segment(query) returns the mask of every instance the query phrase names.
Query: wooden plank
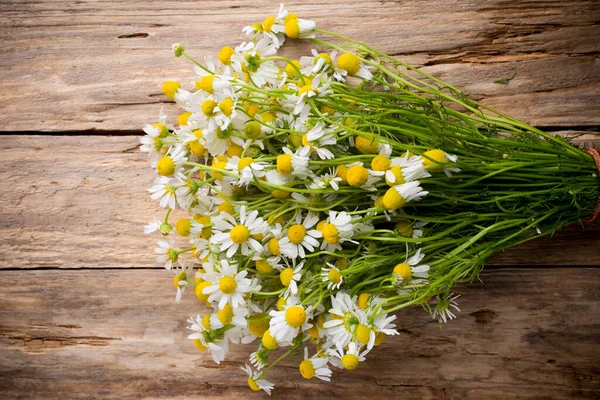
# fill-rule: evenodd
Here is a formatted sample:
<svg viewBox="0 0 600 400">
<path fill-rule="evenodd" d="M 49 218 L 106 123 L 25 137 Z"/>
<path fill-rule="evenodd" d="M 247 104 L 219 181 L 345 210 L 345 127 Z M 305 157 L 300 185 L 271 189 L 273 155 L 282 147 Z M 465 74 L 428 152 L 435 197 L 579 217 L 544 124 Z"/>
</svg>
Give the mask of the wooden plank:
<svg viewBox="0 0 600 400">
<path fill-rule="evenodd" d="M 4 162 L 0 174 L 5 190 L 0 191 L 0 202 L 4 205 L 0 214 L 0 268 L 145 268 L 155 266 L 153 251 L 155 238 L 143 234 L 143 226 L 155 217 L 162 217 L 164 213 L 156 202 L 151 201 L 147 192 L 155 176 L 145 158 L 138 148 L 138 138 L 129 136 L 29 136 L 11 135 L 2 137 L 0 145 L 0 158 Z M 502 265 L 600 265 L 600 228 L 591 226 L 584 231 L 574 226 L 552 240 L 540 239 L 498 255 L 489 264 Z M 595 144 L 595 136 L 585 136 L 581 139 Z"/>
<path fill-rule="evenodd" d="M 279 0 L 246 3 L 239 0 L 195 2 L 154 1 L 141 3 L 135 1 L 69 2 L 56 0 L 40 2 L 4 1 L 0 6 L 0 67 L 4 73 L 0 85 L 0 131 L 100 131 L 137 130 L 166 104 L 159 85 L 166 79 L 178 79 L 188 87 L 193 78 L 190 64 L 171 55 L 170 45 L 175 42 L 184 43 L 191 54 L 200 58 L 216 54 L 220 46 L 236 44 L 243 40 L 241 28 L 278 11 Z M 600 31 L 600 8 L 594 0 L 525 2 L 515 1 L 423 1 L 384 2 L 373 0 L 349 3 L 341 0 L 288 3 L 288 8 L 304 17 L 316 20 L 320 27 L 363 40 L 458 85 L 486 103 L 533 124 L 545 126 L 600 126 L 600 70 L 597 65 Z M 310 46 L 292 43 L 285 52 L 290 56 L 305 54 Z M 515 71 L 517 76 L 507 85 L 495 84 L 494 80 L 511 76 Z"/>
<path fill-rule="evenodd" d="M 391 338 L 369 355 L 367 361 L 353 372 L 335 370 L 332 384 L 301 379 L 293 360 L 272 369 L 270 377 L 277 385 L 274 398 L 299 399 L 310 393 L 313 398 L 331 398 L 339 396 L 350 399 L 379 398 L 513 399 L 522 398 L 592 398 L 600 396 L 599 367 L 600 316 L 598 282 L 600 269 L 557 269 L 548 270 L 530 269 L 505 269 L 484 272 L 481 283 L 459 289 L 461 312 L 458 319 L 446 325 L 443 331 L 419 306 L 398 313 L 399 336 Z M 56 271 L 0 271 L 0 395 L 3 399 L 22 398 L 235 398 L 264 398 L 247 390 L 244 374 L 240 369 L 253 346 L 235 346 L 226 362 L 215 365 L 207 354 L 198 352 L 187 338 L 186 317 L 206 311 L 190 292 L 179 306 L 174 303 L 174 293 L 169 272 L 152 270 L 86 271 Z"/>
</svg>

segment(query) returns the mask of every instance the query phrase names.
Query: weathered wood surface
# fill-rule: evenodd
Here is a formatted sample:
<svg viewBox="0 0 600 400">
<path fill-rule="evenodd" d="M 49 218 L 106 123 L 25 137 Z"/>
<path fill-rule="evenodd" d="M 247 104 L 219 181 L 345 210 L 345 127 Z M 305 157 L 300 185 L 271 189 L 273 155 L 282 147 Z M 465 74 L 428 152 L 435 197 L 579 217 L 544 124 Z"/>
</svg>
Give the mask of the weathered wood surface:
<svg viewBox="0 0 600 400">
<path fill-rule="evenodd" d="M 18 1 L 2 1 L 0 5 L 0 66 L 3 78 L 0 82 L 0 131 L 72 131 L 91 130 L 106 131 L 137 130 L 156 114 L 165 101 L 160 92 L 160 84 L 166 79 L 177 79 L 188 85 L 193 79 L 190 63 L 171 56 L 170 45 L 175 42 L 183 43 L 198 58 L 216 54 L 220 46 L 238 43 L 244 39 L 240 28 L 277 12 L 280 1 L 144 1 Z M 333 1 L 288 3 L 288 8 L 307 18 L 315 19 L 320 26 L 359 39 L 399 57 L 451 82 L 488 104 L 532 124 L 559 127 L 600 125 L 600 68 L 597 60 L 600 50 L 600 4 L 596 1 L 428 1 L 412 0 L 403 2 L 371 0 L 357 2 Z M 306 54 L 310 45 L 293 43 L 287 46 L 289 55 Z M 495 84 L 494 80 L 514 75 L 508 85 Z"/>
<path fill-rule="evenodd" d="M 154 121 L 161 107 L 175 116 L 174 109 L 159 92 L 162 81 L 176 78 L 187 86 L 194 79 L 189 62 L 171 56 L 170 44 L 180 41 L 196 58 L 215 54 L 221 46 L 242 41 L 241 27 L 277 11 L 279 1 L 73 1 L 0 1 L 0 132 L 22 135 L 0 135 L 0 205 L 0 398 L 261 398 L 247 389 L 241 369 L 248 351 L 233 352 L 228 361 L 217 366 L 186 339 L 185 318 L 203 311 L 192 296 L 177 307 L 169 273 L 154 266 L 152 240 L 142 234 L 143 225 L 161 212 L 145 191 L 154 179 L 143 155 L 138 152 L 138 135 L 144 123 Z M 302 380 L 290 362 L 274 369 L 272 378 L 279 383 L 274 398 L 500 398 L 599 398 L 600 325 L 599 296 L 600 269 L 574 267 L 600 265 L 600 231 L 597 226 L 582 231 L 574 226 L 551 241 L 540 239 L 496 256 L 489 264 L 547 267 L 513 268 L 492 267 L 482 274 L 483 283 L 460 288 L 462 314 L 443 331 L 418 307 L 399 313 L 400 336 L 385 343 L 354 373 L 336 371 L 332 385 Z M 464 89 L 476 99 L 532 124 L 562 131 L 588 131 L 581 141 L 597 145 L 600 120 L 600 3 L 596 1 L 417 1 L 332 1 L 288 3 L 288 8 L 328 29 L 359 38 Z M 292 56 L 306 53 L 310 46 L 289 40 L 285 54 Z M 492 81 L 515 74 L 506 86 Z"/>
<path fill-rule="evenodd" d="M 146 189 L 151 186 L 154 175 L 143 154 L 137 148 L 139 140 L 136 136 L 15 136 L 5 136 L 0 144 L 0 158 L 3 162 L 0 178 L 5 189 L 0 192 L 0 202 L 4 205 L 0 219 L 0 268 L 146 268 L 155 266 L 153 252 L 155 237 L 143 234 L 143 226 L 155 217 L 163 218 L 164 214 L 156 202 L 151 201 Z M 496 256 L 490 263 L 506 265 L 600 265 L 600 228 L 592 225 L 585 228 L 573 227 L 551 240 L 542 238 Z"/>
<path fill-rule="evenodd" d="M 575 269 L 556 268 L 547 270 L 515 269 L 490 270 L 482 274 L 483 282 L 460 288 L 462 313 L 443 330 L 418 306 L 398 313 L 399 336 L 387 339 L 355 372 L 335 371 L 332 384 L 303 380 L 292 361 L 272 369 L 272 377 L 278 384 L 273 398 L 288 399 L 341 397 L 350 399 L 379 398 L 434 398 L 467 399 L 550 398 L 557 399 L 592 398 L 600 395 L 597 335 L 600 326 L 599 289 L 600 269 Z M 191 294 L 178 306 L 173 303 L 174 294 L 168 271 L 86 271 L 2 271 L 0 285 L 0 398 L 11 398 L 193 398 L 262 398 L 247 389 L 243 371 L 239 369 L 252 345 L 242 349 L 235 347 L 227 361 L 217 366 L 205 353 L 199 353 L 187 337 L 185 318 L 206 311 Z"/>
</svg>

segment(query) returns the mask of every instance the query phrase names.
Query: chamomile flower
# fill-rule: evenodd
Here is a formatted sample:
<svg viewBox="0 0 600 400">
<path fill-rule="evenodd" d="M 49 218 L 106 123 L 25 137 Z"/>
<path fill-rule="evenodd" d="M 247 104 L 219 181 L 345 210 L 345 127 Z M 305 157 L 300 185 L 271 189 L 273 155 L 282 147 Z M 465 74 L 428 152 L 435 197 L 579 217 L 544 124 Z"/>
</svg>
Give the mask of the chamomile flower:
<svg viewBox="0 0 600 400">
<path fill-rule="evenodd" d="M 179 265 L 171 270 L 174 274 L 174 278 L 173 282 L 176 289 L 177 289 L 176 296 L 176 303 L 179 304 L 185 289 L 189 285 L 188 279 L 191 279 L 194 275 L 193 264 L 183 261 L 179 260 Z"/>
<path fill-rule="evenodd" d="M 343 281 L 343 276 L 340 270 L 330 263 L 326 263 L 329 268 L 323 268 L 320 274 L 323 282 L 327 283 L 327 289 L 334 290 L 339 289 Z"/>
<path fill-rule="evenodd" d="M 439 323 L 447 323 L 448 321 L 456 318 L 455 312 L 460 312 L 460 309 L 456 300 L 460 295 L 455 295 L 453 293 L 444 296 L 440 295 L 437 296 L 437 304 L 432 315 L 433 319 L 438 319 Z"/>
<path fill-rule="evenodd" d="M 308 355 L 308 349 L 306 346 L 304 349 L 304 359 L 299 366 L 299 370 L 302 376 L 306 379 L 311 379 L 314 377 L 319 379 L 325 381 L 329 382 L 332 372 L 327 366 L 329 362 L 329 357 L 321 357 L 318 353 L 309 358 Z"/>
<path fill-rule="evenodd" d="M 311 229 L 316 225 L 319 220 L 319 216 L 311 212 L 308 212 L 303 221 L 301 213 L 296 216 L 295 224 L 288 228 L 287 235 L 280 240 L 279 245 L 281 252 L 284 256 L 294 259 L 298 257 L 305 258 L 306 254 L 306 250 L 310 252 L 314 251 L 315 248 L 319 246 L 318 238 L 322 236 L 321 232 L 315 229 Z"/>
<path fill-rule="evenodd" d="M 385 171 L 385 177 L 386 183 L 390 186 L 392 186 L 410 182 L 429 177 L 432 175 L 424 168 L 424 162 L 419 156 L 410 156 L 408 151 L 405 156 L 400 158 L 395 158 L 391 160 L 389 169 Z"/>
<path fill-rule="evenodd" d="M 338 292 L 336 295 L 331 297 L 332 308 L 328 311 L 332 315 L 332 319 L 324 323 L 328 335 L 335 344 L 343 348 L 352 341 L 359 322 L 359 318 L 357 314 L 359 310 L 357 306 L 349 295 L 344 292 Z"/>
<path fill-rule="evenodd" d="M 262 218 L 258 217 L 258 211 L 254 210 L 246 215 L 246 206 L 241 206 L 239 213 L 239 222 L 229 214 L 225 212 L 213 218 L 214 228 L 215 232 L 212 238 L 212 242 L 221 244 L 220 251 L 227 251 L 226 256 L 231 257 L 240 249 L 242 255 L 248 255 L 252 251 L 260 253 L 263 249 L 262 245 L 251 235 L 263 234 L 267 231 L 268 225 Z"/>
<path fill-rule="evenodd" d="M 265 174 L 264 170 L 268 163 L 255 161 L 252 157 L 242 157 L 234 156 L 229 158 L 226 167 L 226 169 L 238 172 L 240 176 L 239 180 L 231 182 L 238 185 L 247 187 L 249 185 L 253 178 L 262 178 Z M 226 178 L 227 182 L 229 177 Z"/>
<path fill-rule="evenodd" d="M 310 154 L 310 149 L 306 147 L 299 147 L 295 153 L 286 147 L 282 148 L 284 154 L 277 155 L 277 162 L 276 164 L 278 173 L 288 175 L 290 174 L 303 179 L 312 174 L 312 172 L 309 168 Z"/>
<path fill-rule="evenodd" d="M 360 362 L 366 361 L 366 356 L 369 352 L 369 348 L 361 352 L 363 346 L 359 346 L 356 342 L 350 342 L 347 346 L 347 348 L 341 347 L 336 345 L 335 348 L 328 349 L 328 353 L 330 356 L 330 363 L 338 368 L 342 368 L 348 370 L 353 370 L 357 368 Z"/>
<path fill-rule="evenodd" d="M 449 177 L 451 177 L 453 172 L 460 172 L 462 169 L 455 167 L 444 167 L 440 165 L 442 164 L 455 163 L 457 160 L 457 156 L 448 154 L 442 150 L 438 149 L 434 149 L 426 152 L 421 156 L 424 166 L 429 167 L 428 170 L 434 172 L 439 172 L 443 170 L 445 174 Z"/>
<path fill-rule="evenodd" d="M 261 346 L 258 350 L 250 354 L 250 359 L 251 364 L 258 370 L 260 370 L 269 364 L 269 358 L 270 350 Z"/>
<path fill-rule="evenodd" d="M 349 76 L 356 76 L 361 78 L 365 80 L 371 80 L 373 76 L 372 74 L 362 61 L 357 55 L 350 53 L 344 53 L 339 56 L 337 60 L 337 64 L 338 68 L 346 71 Z"/>
<path fill-rule="evenodd" d="M 159 205 L 164 208 L 176 209 L 178 204 L 176 193 L 177 189 L 185 184 L 180 178 L 171 178 L 164 176 L 159 176 L 154 182 L 153 186 L 149 190 L 151 199 L 156 200 L 160 199 Z"/>
<path fill-rule="evenodd" d="M 337 142 L 333 134 L 334 128 L 326 128 L 325 123 L 319 121 L 302 139 L 302 144 L 310 149 L 311 152 L 315 152 L 321 160 L 329 159 L 333 159 L 334 157 L 333 153 L 328 149 L 321 146 L 335 145 Z"/>
<path fill-rule="evenodd" d="M 203 322 L 203 318 L 198 315 L 196 319 L 192 318 L 188 319 L 189 324 L 188 329 L 195 331 L 187 337 L 189 339 L 194 340 L 196 347 L 201 350 L 209 350 L 214 362 L 218 364 L 224 360 L 229 350 L 228 345 L 228 341 L 229 339 L 226 333 L 211 331 L 210 327 L 207 328 Z"/>
<path fill-rule="evenodd" d="M 269 38 L 273 43 L 273 45 L 277 48 L 281 47 L 285 41 L 285 35 L 284 37 L 285 29 L 284 22 L 285 18 L 288 14 L 287 10 L 283 9 L 285 5 L 281 4 L 278 14 L 275 16 L 267 16 L 262 23 L 254 24 L 253 25 L 244 27 L 242 31 L 248 35 L 254 35 L 256 36 L 261 34 L 265 37 Z"/>
<path fill-rule="evenodd" d="M 144 232 L 145 234 L 149 234 L 154 232 L 159 231 L 163 234 L 167 234 L 171 232 L 172 231 L 172 227 L 171 225 L 171 229 L 165 232 L 166 231 L 161 230 L 161 226 L 163 225 L 163 222 L 156 218 L 154 218 L 154 220 L 146 225 L 144 227 Z"/>
<path fill-rule="evenodd" d="M 418 278 L 427 279 L 430 265 L 420 264 L 425 255 L 421 253 L 421 249 L 418 249 L 416 253 L 411 257 L 406 259 L 405 263 L 400 263 L 395 266 L 393 272 L 394 278 L 397 284 L 407 284 L 414 278 Z"/>
<path fill-rule="evenodd" d="M 225 260 L 222 260 L 214 266 L 215 270 L 200 275 L 202 279 L 212 284 L 203 290 L 203 294 L 209 294 L 207 302 L 218 302 L 218 308 L 222 309 L 226 304 L 230 304 L 234 308 L 245 304 L 244 296 L 253 291 L 259 290 L 261 286 L 253 286 L 251 280 L 246 277 L 249 271 L 243 270 L 238 272 L 238 265 Z"/>
<path fill-rule="evenodd" d="M 300 305 L 298 299 L 293 299 L 290 297 L 287 302 L 282 311 L 271 310 L 269 315 L 271 315 L 270 326 L 268 331 L 271 336 L 275 339 L 277 343 L 290 342 L 301 332 L 308 330 L 313 325 L 308 322 L 312 316 L 312 310 L 311 306 L 305 308 L 304 306 Z"/>
<path fill-rule="evenodd" d="M 295 14 L 289 14 L 285 15 L 284 22 L 285 34 L 291 38 L 310 38 L 314 37 L 314 30 L 316 26 L 315 22 L 310 20 L 301 19 Z"/>
<path fill-rule="evenodd" d="M 319 188 L 324 189 L 330 187 L 337 191 L 339 190 L 339 185 L 341 181 L 342 183 L 342 178 L 337 176 L 336 171 L 332 168 L 329 172 L 313 178 L 313 183 L 308 188 L 315 189 Z M 303 148 L 308 149 L 308 146 Z"/>
<path fill-rule="evenodd" d="M 254 391 L 258 391 L 263 390 L 269 395 L 271 395 L 271 390 L 274 389 L 274 384 L 262 378 L 264 374 L 260 373 L 254 373 L 251 367 L 246 364 L 245 367 L 240 368 L 248 375 L 247 383 L 250 389 Z"/>
<path fill-rule="evenodd" d="M 171 270 L 173 263 L 177 261 L 179 257 L 179 253 L 174 247 L 174 241 L 172 240 L 168 241 L 164 240 L 160 240 L 157 242 L 158 246 L 155 250 L 155 255 L 157 253 L 156 262 L 160 264 L 164 264 L 166 269 Z"/>
<path fill-rule="evenodd" d="M 287 299 L 290 295 L 296 295 L 298 292 L 298 283 L 302 277 L 302 269 L 304 265 L 304 261 L 297 266 L 293 267 L 288 266 L 285 268 L 279 265 L 277 269 L 281 271 L 280 272 L 279 277 L 282 284 L 286 289 L 282 296 Z"/>
<path fill-rule="evenodd" d="M 210 325 L 212 329 L 217 329 L 222 328 L 226 326 L 233 325 L 239 328 L 243 328 L 247 327 L 247 323 L 246 318 L 248 314 L 248 309 L 242 306 L 233 307 L 229 304 L 225 304 L 222 308 L 210 315 Z"/>
<path fill-rule="evenodd" d="M 358 243 L 351 239 L 354 233 L 353 230 L 352 217 L 345 212 L 330 211 L 329 215 L 321 230 L 323 238 L 324 239 L 321 245 L 321 249 L 327 249 L 327 251 L 333 252 L 337 250 L 341 250 L 341 243 L 348 241 L 355 243 Z"/>
<path fill-rule="evenodd" d="M 387 209 L 393 211 L 403 207 L 408 202 L 419 200 L 428 194 L 428 192 L 421 189 L 419 181 L 414 181 L 394 186 L 387 190 L 383 198 L 383 206 Z"/>
</svg>

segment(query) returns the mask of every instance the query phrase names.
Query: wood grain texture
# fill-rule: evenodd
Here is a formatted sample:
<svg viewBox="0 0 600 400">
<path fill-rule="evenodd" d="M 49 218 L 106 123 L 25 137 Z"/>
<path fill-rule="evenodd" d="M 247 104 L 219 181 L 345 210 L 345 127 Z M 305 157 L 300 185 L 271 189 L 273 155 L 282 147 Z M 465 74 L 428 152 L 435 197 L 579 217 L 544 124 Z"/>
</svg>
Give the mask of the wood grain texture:
<svg viewBox="0 0 600 400">
<path fill-rule="evenodd" d="M 271 378 L 278 383 L 273 399 L 302 399 L 310 392 L 321 398 L 343 397 L 349 399 L 386 398 L 426 399 L 589 398 L 600 396 L 598 335 L 600 318 L 598 281 L 600 269 L 559 269 L 550 270 L 512 269 L 487 271 L 481 276 L 484 282 L 460 288 L 462 313 L 442 330 L 419 306 L 398 313 L 399 336 L 391 338 L 369 355 L 368 360 L 353 372 L 335 370 L 332 384 L 302 380 L 293 361 L 287 361 L 272 370 Z M 169 271 L 54 271 L 4 271 L 0 273 L 0 397 L 4 399 L 20 398 L 104 398 L 267 398 L 247 390 L 244 374 L 240 369 L 253 346 L 235 347 L 226 361 L 216 366 L 207 354 L 197 351 L 187 336 L 186 318 L 206 311 L 190 292 L 179 306 L 175 304 Z"/>
<path fill-rule="evenodd" d="M 4 161 L 0 176 L 6 190 L 0 191 L 0 202 L 5 205 L 0 214 L 0 268 L 146 268 L 155 266 L 153 252 L 156 236 L 143 235 L 143 226 L 155 217 L 163 218 L 164 214 L 156 202 L 151 201 L 147 192 L 155 176 L 143 154 L 137 148 L 139 138 L 128 136 L 55 136 L 12 135 L 3 137 L 0 146 L 0 158 Z M 596 225 L 581 229 L 575 226 L 551 240 L 543 238 L 497 255 L 490 263 L 504 265 L 600 265 L 600 228 Z M 598 142 L 594 136 L 581 138 L 591 143 Z"/>
<path fill-rule="evenodd" d="M 216 54 L 221 46 L 239 43 L 244 39 L 241 28 L 278 11 L 279 1 L 158 1 L 71 1 L 3 1 L 0 5 L 0 62 L 4 77 L 0 82 L 0 131 L 135 131 L 156 115 L 162 106 L 170 107 L 159 91 L 163 80 L 177 79 L 187 85 L 194 79 L 190 64 L 171 55 L 170 44 L 180 41 L 197 58 Z M 595 1 L 442 1 L 390 1 L 368 0 L 357 2 L 333 0 L 316 2 L 290 2 L 288 8 L 304 17 L 316 20 L 320 27 L 363 40 L 458 86 L 487 104 L 534 125 L 568 127 L 596 127 L 600 125 L 600 27 L 600 5 Z M 308 53 L 310 45 L 290 42 L 284 53 L 291 56 Z M 509 85 L 495 84 L 494 80 L 514 75 Z"/>
</svg>

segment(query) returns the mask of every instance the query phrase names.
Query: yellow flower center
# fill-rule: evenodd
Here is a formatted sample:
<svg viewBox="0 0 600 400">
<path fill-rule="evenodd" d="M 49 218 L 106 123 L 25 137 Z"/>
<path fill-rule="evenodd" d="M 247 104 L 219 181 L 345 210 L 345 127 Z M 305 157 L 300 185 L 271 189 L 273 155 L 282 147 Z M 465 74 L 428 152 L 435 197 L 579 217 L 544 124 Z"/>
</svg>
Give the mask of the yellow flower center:
<svg viewBox="0 0 600 400">
<path fill-rule="evenodd" d="M 225 65 L 227 65 L 231 64 L 231 56 L 235 53 L 234 49 L 228 46 L 223 46 L 225 47 L 222 47 L 218 54 L 219 61 Z"/>
<path fill-rule="evenodd" d="M 339 68 L 347 71 L 350 76 L 355 75 L 360 69 L 360 58 L 355 55 L 351 53 L 343 53 L 338 59 L 337 63 Z"/>
<path fill-rule="evenodd" d="M 380 196 L 375 199 L 375 207 L 378 208 L 384 208 L 383 200 L 383 196 Z"/>
<path fill-rule="evenodd" d="M 270 123 L 275 122 L 276 118 L 274 114 L 270 112 L 265 112 L 261 114 L 261 115 L 263 122 L 268 123 Z"/>
<path fill-rule="evenodd" d="M 225 201 L 220 204 L 219 203 L 218 209 L 219 213 L 224 212 L 226 212 L 231 215 L 235 212 L 234 211 L 232 204 L 226 201 Z"/>
<path fill-rule="evenodd" d="M 227 155 L 228 157 L 241 156 L 243 149 L 242 147 L 234 143 L 230 143 L 227 149 Z"/>
<path fill-rule="evenodd" d="M 316 372 L 311 361 L 309 360 L 305 360 L 301 362 L 299 366 L 299 370 L 302 376 L 306 379 L 311 379 L 316 373 Z"/>
<path fill-rule="evenodd" d="M 271 334 L 269 330 L 266 330 L 263 335 L 261 340 L 264 347 L 270 350 L 274 350 L 278 348 L 278 344 L 277 342 Z"/>
<path fill-rule="evenodd" d="M 290 174 L 292 171 L 292 156 L 289 154 L 283 154 L 277 156 L 277 171 L 281 174 Z"/>
<path fill-rule="evenodd" d="M 273 26 L 276 20 L 277 19 L 273 16 L 269 16 L 265 18 L 262 25 L 264 31 L 268 33 L 270 33 Z"/>
<path fill-rule="evenodd" d="M 401 220 L 396 224 L 396 228 L 398 232 L 401 236 L 411 238 L 413 234 L 413 229 L 412 222 L 408 220 Z"/>
<path fill-rule="evenodd" d="M 404 198 L 398 193 L 394 187 L 387 190 L 383 198 L 383 206 L 389 210 L 396 210 L 403 207 L 406 202 Z"/>
<path fill-rule="evenodd" d="M 194 140 L 189 142 L 190 151 L 195 155 L 199 157 L 204 155 L 207 153 L 207 149 L 205 148 L 203 144 L 201 144 L 199 140 Z"/>
<path fill-rule="evenodd" d="M 257 114 L 259 110 L 259 106 L 256 104 L 251 104 L 247 107 L 247 111 L 250 116 L 253 117 Z"/>
<path fill-rule="evenodd" d="M 252 377 L 248 377 L 247 382 L 250 389 L 254 391 L 260 391 L 261 389 Z"/>
<path fill-rule="evenodd" d="M 234 293 L 237 287 L 237 284 L 233 277 L 228 276 L 224 276 L 226 277 L 221 278 L 219 282 L 219 288 L 222 293 L 226 294 L 230 294 Z"/>
<path fill-rule="evenodd" d="M 317 325 L 314 323 L 313 322 L 313 326 L 307 330 L 307 331 L 311 338 L 316 339 L 320 338 L 319 337 L 319 331 Z"/>
<path fill-rule="evenodd" d="M 200 339 L 194 339 L 194 343 L 197 349 L 201 351 L 203 351 L 207 350 L 207 347 L 203 345 Z"/>
<path fill-rule="evenodd" d="M 356 165 L 351 167 L 348 171 L 346 176 L 348 184 L 354 187 L 359 187 L 366 183 L 368 179 L 369 175 L 367 169 L 358 165 Z"/>
<path fill-rule="evenodd" d="M 250 139 L 256 139 L 260 137 L 261 135 L 261 126 L 258 122 L 254 121 L 251 121 L 246 124 L 244 132 L 247 138 Z"/>
<path fill-rule="evenodd" d="M 241 244 L 245 242 L 249 239 L 250 235 L 250 233 L 249 229 L 245 226 L 240 224 L 236 226 L 231 230 L 230 235 L 231 240 L 235 243 L 240 244 Z"/>
<path fill-rule="evenodd" d="M 211 282 L 202 282 L 196 286 L 194 291 L 197 298 L 201 301 L 205 302 L 208 300 L 209 294 L 205 294 L 204 295 L 203 290 L 208 287 L 211 286 Z"/>
<path fill-rule="evenodd" d="M 290 227 L 287 234 L 290 241 L 294 244 L 301 244 L 304 239 L 306 235 L 306 229 L 303 225 L 299 224 L 297 224 Z"/>
<path fill-rule="evenodd" d="M 218 106 L 217 102 L 211 99 L 208 99 L 203 102 L 201 106 L 202 111 L 206 116 L 211 117 L 215 115 L 214 109 Z"/>
<path fill-rule="evenodd" d="M 323 228 L 327 223 L 327 221 L 326 220 L 322 220 L 318 222 L 316 226 L 316 230 L 323 232 Z"/>
<path fill-rule="evenodd" d="M 325 241 L 329 244 L 335 244 L 339 243 L 339 231 L 337 227 L 333 224 L 329 223 L 323 226 L 322 231 L 323 237 Z"/>
<path fill-rule="evenodd" d="M 439 149 L 433 149 L 435 150 L 430 150 L 424 153 L 421 158 L 424 166 L 434 166 L 437 164 L 444 164 L 446 161 L 446 156 L 445 152 Z M 435 172 L 439 172 L 443 170 L 443 168 L 436 167 L 432 168 L 431 167 L 427 170 Z"/>
<path fill-rule="evenodd" d="M 382 344 L 385 340 L 386 336 L 384 333 L 380 332 L 376 332 L 375 337 L 374 346 L 378 346 Z"/>
<path fill-rule="evenodd" d="M 174 99 L 175 95 L 179 89 L 181 87 L 179 83 L 174 81 L 166 81 L 162 86 L 162 90 L 165 95 L 170 99 Z"/>
<path fill-rule="evenodd" d="M 296 328 L 302 325 L 306 320 L 306 311 L 300 306 L 291 306 L 286 310 L 285 315 L 285 320 L 291 327 Z"/>
<path fill-rule="evenodd" d="M 271 254 L 276 255 L 280 255 L 280 251 L 279 242 L 276 238 L 271 238 L 268 243 L 267 246 L 268 249 Z"/>
<path fill-rule="evenodd" d="M 190 235 L 191 225 L 191 221 L 186 218 L 182 218 L 184 219 L 179 219 L 176 224 L 176 232 L 181 236 L 188 236 Z"/>
<path fill-rule="evenodd" d="M 323 59 L 324 60 L 326 64 L 332 65 L 333 63 L 333 62 L 329 54 L 325 53 L 319 53 L 315 58 L 315 62 L 319 60 L 319 59 Z"/>
<path fill-rule="evenodd" d="M 299 25 L 298 16 L 295 14 L 288 14 L 285 19 L 284 22 L 285 32 L 288 37 L 293 38 L 299 38 L 300 36 L 300 29 Z"/>
<path fill-rule="evenodd" d="M 402 167 L 398 166 L 394 166 L 396 167 L 392 167 L 389 171 L 393 174 L 394 178 L 394 181 L 389 180 L 388 177 L 385 178 L 386 182 L 389 186 L 399 185 L 405 183 L 405 180 L 402 171 Z"/>
<path fill-rule="evenodd" d="M 343 367 L 347 370 L 352 370 L 356 369 L 359 363 L 359 359 L 356 355 L 352 354 L 345 354 L 341 359 L 341 360 Z"/>
<path fill-rule="evenodd" d="M 280 272 L 280 280 L 282 284 L 286 287 L 288 287 L 292 281 L 293 279 L 294 271 L 292 268 L 288 267 Z"/>
<path fill-rule="evenodd" d="M 357 326 L 356 333 L 358 341 L 364 344 L 368 344 L 372 330 L 368 327 L 364 325 L 360 324 Z"/>
<path fill-rule="evenodd" d="M 241 170 L 249 166 L 254 162 L 254 159 L 251 157 L 242 157 L 238 163 L 238 170 L 242 171 Z"/>
<path fill-rule="evenodd" d="M 156 166 L 158 174 L 162 176 L 170 176 L 174 174 L 175 170 L 175 164 L 172 158 L 170 157 L 163 157 L 157 162 L 157 166 Z"/>
<path fill-rule="evenodd" d="M 232 114 L 234 103 L 233 99 L 229 98 L 226 98 L 219 103 L 219 108 L 222 112 L 224 115 L 229 116 Z"/>
<path fill-rule="evenodd" d="M 336 267 L 341 271 L 342 271 L 348 268 L 348 260 L 346 259 L 339 259 L 336 263 Z"/>
<path fill-rule="evenodd" d="M 186 281 L 187 279 L 187 275 L 183 272 L 181 273 L 176 275 L 175 274 L 173 284 L 174 282 L 174 287 L 177 288 L 179 287 L 179 282 L 182 281 Z"/>
<path fill-rule="evenodd" d="M 360 308 L 362 309 L 366 309 L 368 305 L 370 296 L 369 293 L 363 292 L 364 293 L 360 293 L 357 303 Z"/>
<path fill-rule="evenodd" d="M 317 90 L 312 88 L 312 82 L 308 81 L 310 82 L 304 85 L 299 89 L 298 94 L 299 96 L 303 94 L 303 93 L 307 93 L 311 91 L 313 91 L 317 94 Z"/>
<path fill-rule="evenodd" d="M 192 113 L 190 112 L 184 112 L 178 116 L 178 124 L 181 125 L 186 125 L 188 124 L 188 120 Z"/>
<path fill-rule="evenodd" d="M 284 297 L 280 297 L 277 302 L 276 304 L 278 312 L 279 311 L 283 311 L 283 308 L 284 310 L 286 304 L 285 299 Z"/>
<path fill-rule="evenodd" d="M 255 262 L 255 266 L 258 272 L 262 274 L 266 274 L 270 273 L 273 269 L 273 267 L 269 264 L 267 260 L 256 260 Z"/>
<path fill-rule="evenodd" d="M 379 155 L 374 158 L 373 159 L 371 163 L 371 168 L 375 171 L 385 171 L 389 168 L 390 164 L 390 160 L 387 157 Z"/>
<path fill-rule="evenodd" d="M 327 106 L 321 106 L 320 108 L 320 112 L 324 114 L 332 115 L 336 113 L 335 109 L 332 108 Z"/>
<path fill-rule="evenodd" d="M 298 75 L 298 71 L 294 68 L 293 64 L 294 65 L 299 69 L 301 66 L 299 60 L 291 60 L 292 64 L 290 64 L 288 63 L 285 68 L 285 71 L 289 77 L 294 77 Z"/>
<path fill-rule="evenodd" d="M 210 216 L 204 216 L 198 215 L 193 218 L 198 222 L 198 223 L 203 225 L 203 228 L 201 233 L 201 237 L 207 240 L 212 236 L 212 228 L 213 227 L 207 226 L 211 224 L 211 220 Z"/>
<path fill-rule="evenodd" d="M 404 283 L 409 282 L 412 278 L 412 273 L 410 265 L 406 263 L 400 263 L 395 266 L 393 270 L 394 273 L 401 277 Z"/>
<path fill-rule="evenodd" d="M 363 154 L 377 154 L 378 152 L 379 143 L 375 139 L 371 139 L 360 136 L 355 136 L 354 140 L 356 148 Z"/>
<path fill-rule="evenodd" d="M 290 133 L 289 137 L 290 139 L 290 140 L 294 146 L 299 147 L 303 145 L 303 136 L 296 133 Z"/>
<path fill-rule="evenodd" d="M 233 317 L 233 309 L 231 305 L 227 304 L 224 307 L 218 311 L 217 315 L 220 322 L 224 325 L 229 325 Z"/>
<path fill-rule="evenodd" d="M 262 337 L 269 328 L 269 318 L 265 318 L 267 314 L 261 313 L 256 315 L 252 317 L 257 319 L 264 318 L 257 321 L 248 321 L 248 328 L 251 334 L 258 337 Z"/>
<path fill-rule="evenodd" d="M 213 87 L 214 75 L 208 75 L 201 77 L 201 79 L 200 80 L 195 82 L 195 86 L 197 90 L 203 90 L 211 94 L 213 93 Z"/>
<path fill-rule="evenodd" d="M 336 172 L 336 176 L 342 179 L 342 183 L 346 184 L 348 183 L 347 179 L 347 175 L 348 169 L 345 165 L 340 165 L 339 167 L 338 165 Z"/>
<path fill-rule="evenodd" d="M 337 269 L 335 268 L 331 268 L 328 274 L 328 279 L 335 284 L 337 284 L 342 281 L 342 276 L 341 272 Z"/>
<path fill-rule="evenodd" d="M 211 329 L 210 324 L 210 320 L 211 314 L 207 314 L 203 316 L 202 321 L 202 325 L 206 330 L 210 330 Z"/>
</svg>

